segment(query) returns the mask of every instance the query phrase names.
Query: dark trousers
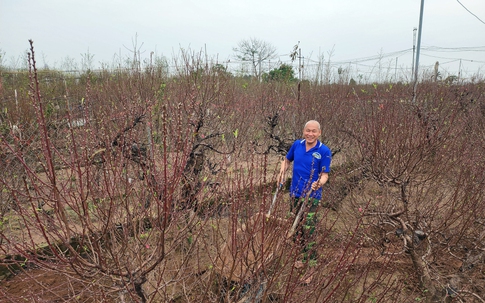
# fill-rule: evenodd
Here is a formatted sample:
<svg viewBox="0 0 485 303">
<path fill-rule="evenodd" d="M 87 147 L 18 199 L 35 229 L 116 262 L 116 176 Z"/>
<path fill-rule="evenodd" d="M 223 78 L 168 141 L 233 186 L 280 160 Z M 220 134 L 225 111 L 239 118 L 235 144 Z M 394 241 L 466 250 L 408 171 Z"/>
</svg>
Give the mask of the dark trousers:
<svg viewBox="0 0 485 303">
<path fill-rule="evenodd" d="M 298 223 L 298 227 L 295 233 L 294 237 L 294 241 L 301 245 L 304 256 L 304 260 L 316 260 L 317 256 L 314 245 L 316 244 L 315 240 L 316 236 L 315 232 L 318 221 L 317 220 L 317 211 L 319 203 L 319 200 L 308 198 L 310 199 L 302 198 L 292 198 L 290 207 L 290 211 L 295 215 L 297 215 L 301 207 L 302 203 L 307 203 L 305 206 L 305 211 L 300 219 Z"/>
</svg>

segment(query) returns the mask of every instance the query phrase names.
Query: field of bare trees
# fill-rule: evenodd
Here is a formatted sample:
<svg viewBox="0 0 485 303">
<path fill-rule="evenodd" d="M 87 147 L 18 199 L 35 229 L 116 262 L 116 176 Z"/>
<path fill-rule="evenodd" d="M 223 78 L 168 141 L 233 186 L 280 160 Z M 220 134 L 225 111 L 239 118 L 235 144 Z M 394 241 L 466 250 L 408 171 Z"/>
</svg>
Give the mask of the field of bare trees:
<svg viewBox="0 0 485 303">
<path fill-rule="evenodd" d="M 88 71 L 79 77 L 36 68 L 34 47 L 30 48 L 28 73 L 0 71 L 0 187 L 0 302 L 485 302 L 485 81 L 470 83 L 420 82 L 414 102 L 412 83 L 379 83 L 368 85 L 320 84 L 303 81 L 258 81 L 249 77 L 237 77 L 195 55 L 186 54 L 177 63 L 177 75 L 168 75 L 163 68 L 129 68 L 95 73 Z M 305 121 L 316 118 L 322 125 L 322 140 L 333 152 L 332 169 L 318 213 L 319 221 L 312 249 L 319 255 L 317 261 L 305 263 L 300 269 L 293 265 L 302 258 L 298 241 L 289 233 L 292 224 L 286 187 L 275 195 L 279 163 L 293 141 L 300 137 Z M 276 203 L 270 216 L 266 215 L 275 196 Z M 314 273 L 311 281 L 304 280 L 309 272 Z"/>
</svg>

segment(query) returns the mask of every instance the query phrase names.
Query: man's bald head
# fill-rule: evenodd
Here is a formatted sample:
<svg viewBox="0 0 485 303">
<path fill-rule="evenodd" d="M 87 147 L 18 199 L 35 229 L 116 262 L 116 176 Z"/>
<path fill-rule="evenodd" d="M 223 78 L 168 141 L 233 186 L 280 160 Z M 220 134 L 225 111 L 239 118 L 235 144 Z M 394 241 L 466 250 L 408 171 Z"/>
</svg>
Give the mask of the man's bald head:
<svg viewBox="0 0 485 303">
<path fill-rule="evenodd" d="M 304 129 L 308 127 L 306 126 L 312 125 L 314 125 L 319 129 L 317 130 L 321 130 L 321 127 L 319 122 L 315 120 L 311 120 L 307 122 L 306 123 L 304 127 Z"/>
</svg>

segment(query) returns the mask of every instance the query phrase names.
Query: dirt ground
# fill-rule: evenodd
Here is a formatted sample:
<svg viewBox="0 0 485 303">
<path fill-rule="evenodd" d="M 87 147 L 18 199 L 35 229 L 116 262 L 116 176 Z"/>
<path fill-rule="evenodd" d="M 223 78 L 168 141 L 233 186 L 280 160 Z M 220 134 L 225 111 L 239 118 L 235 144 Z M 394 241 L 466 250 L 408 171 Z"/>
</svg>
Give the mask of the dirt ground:
<svg viewBox="0 0 485 303">
<path fill-rule="evenodd" d="M 403 287 L 411 293 L 416 292 L 417 286 L 411 260 L 402 251 L 402 242 L 396 237 L 388 237 L 385 242 L 376 242 L 372 239 L 363 237 L 357 251 L 342 246 L 339 237 L 348 237 L 355 227 L 359 211 L 354 200 L 344 199 L 337 208 L 325 207 L 320 210 L 320 227 L 326 238 L 318 248 L 318 254 L 323 257 L 319 260 L 322 264 L 315 273 L 310 286 L 295 282 L 291 289 L 292 293 L 311 293 L 318 297 L 320 289 L 336 286 L 340 282 L 330 280 L 335 276 L 341 274 L 342 268 L 346 268 L 349 277 L 354 276 L 360 278 L 366 273 L 365 281 L 372 281 L 384 274 L 389 276 L 389 283 L 401 283 L 401 277 L 407 277 L 406 283 Z M 207 228 L 198 238 L 199 247 L 191 252 L 198 257 L 187 257 L 187 247 L 181 247 L 170 252 L 166 257 L 160 270 L 155 270 L 144 285 L 144 292 L 153 294 L 161 288 L 159 281 L 162 275 L 164 281 L 175 281 L 179 279 L 182 283 L 169 282 L 161 294 L 153 296 L 153 302 L 171 302 L 175 303 L 196 302 L 193 298 L 198 298 L 201 293 L 208 293 L 207 302 L 231 302 L 227 294 L 222 294 L 221 290 L 230 290 L 233 286 L 226 281 L 227 272 L 217 269 L 217 261 L 228 241 L 229 216 L 217 219 L 217 223 L 207 224 Z M 114 282 L 108 280 L 95 283 L 88 283 L 85 278 L 77 277 L 70 268 L 57 265 L 55 270 L 27 266 L 0 282 L 0 303 L 9 302 L 137 302 L 127 293 L 123 293 L 110 285 Z M 285 293 L 277 286 L 305 276 L 308 267 L 296 270 L 283 252 L 289 249 L 284 242 L 273 240 L 279 243 L 276 258 L 283 269 L 278 270 L 280 276 L 273 281 L 269 281 L 268 290 L 271 294 L 269 302 L 285 302 Z M 361 189 L 355 189 L 363 206 L 369 198 L 378 199 L 381 195 L 378 186 L 369 184 Z M 435 265 L 451 273 L 458 270 L 461 264 L 450 262 Z M 280 209 L 276 216 L 283 219 L 288 210 Z M 391 259 L 384 257 L 383 252 L 398 254 Z M 211 226 L 219 226 L 217 234 Z M 280 194 L 287 197 L 287 191 Z M 365 287 L 357 283 L 355 287 Z M 408 302 L 415 302 L 414 297 Z M 308 297 L 308 302 L 314 302 Z"/>
<path fill-rule="evenodd" d="M 109 292 L 110 286 L 100 289 L 99 284 L 88 284 L 85 279 L 77 279 L 67 267 L 65 274 L 62 270 L 51 270 L 27 267 L 0 283 L 0 302 L 120 302 L 120 297 L 125 302 L 136 302 L 126 294 L 124 298 L 120 292 Z M 224 249 L 229 241 L 214 243 L 214 232 L 209 231 L 199 237 L 199 243 L 211 243 L 211 245 L 202 245 L 194 252 L 197 256 L 186 261 L 186 252 L 183 247 L 172 252 L 164 263 L 161 271 L 154 271 L 144 287 L 146 293 L 154 292 L 157 288 L 156 275 L 167 275 L 166 281 L 173 279 L 172 272 L 184 277 L 185 282 L 177 284 L 172 284 L 164 290 L 165 298 L 155 296 L 154 302 L 167 302 L 167 297 L 171 297 L 173 303 L 192 302 L 190 294 L 199 294 L 205 292 L 215 294 L 220 291 L 222 284 L 227 283 L 225 279 L 230 274 L 226 271 L 217 269 L 217 254 L 224 254 Z M 279 282 L 274 280 L 268 290 L 272 293 L 270 302 L 285 302 L 284 293 L 276 287 L 282 281 L 286 282 L 292 277 L 304 276 L 309 268 L 295 269 L 299 272 L 293 272 L 292 262 L 281 261 L 286 257 L 277 253 L 290 249 L 285 242 L 278 239 L 266 239 L 267 244 L 269 240 L 279 244 L 276 257 L 286 268 L 279 271 Z M 375 250 L 371 245 L 362 248 L 357 259 L 353 260 L 350 271 L 359 276 L 359 270 L 379 272 L 383 268 L 391 266 L 385 258 L 376 258 Z M 326 245 L 319 248 L 319 255 L 328 256 L 320 261 L 329 264 L 328 270 L 323 267 L 314 274 L 313 283 L 314 288 L 322 287 L 332 274 L 336 257 L 342 254 L 341 247 L 333 247 Z M 400 262 L 400 274 L 412 275 L 411 263 L 403 257 Z M 323 224 L 332 224 L 338 216 L 336 211 L 326 208 L 322 210 L 328 219 Z M 217 221 L 221 230 L 228 229 L 228 218 Z M 298 288 L 302 287 L 302 292 L 308 291 L 308 286 L 301 284 L 296 284 L 292 291 L 298 293 Z M 202 270 L 200 264 L 214 264 L 211 270 Z M 344 228 L 345 223 L 340 219 L 338 224 L 333 228 Z M 223 288 L 230 289 L 231 285 L 227 284 Z M 238 243 L 245 243 L 245 240 L 239 239 Z M 221 301 L 216 302 L 229 302 L 229 298 Z M 211 286 L 215 289 L 206 289 Z M 219 294 L 222 299 L 224 294 Z M 211 303 L 216 299 L 212 298 Z"/>
<path fill-rule="evenodd" d="M 68 279 L 60 271 L 50 271 L 45 269 L 33 268 L 17 273 L 2 283 L 2 287 L 0 288 L 0 292 L 4 292 L 0 297 L 0 302 L 65 302 L 74 296 L 74 302 L 84 302 L 88 303 L 95 302 L 116 302 L 100 295 L 97 297 L 92 295 L 101 292 L 97 291 L 92 291 L 89 286 L 81 282 L 73 282 L 72 278 Z"/>
</svg>

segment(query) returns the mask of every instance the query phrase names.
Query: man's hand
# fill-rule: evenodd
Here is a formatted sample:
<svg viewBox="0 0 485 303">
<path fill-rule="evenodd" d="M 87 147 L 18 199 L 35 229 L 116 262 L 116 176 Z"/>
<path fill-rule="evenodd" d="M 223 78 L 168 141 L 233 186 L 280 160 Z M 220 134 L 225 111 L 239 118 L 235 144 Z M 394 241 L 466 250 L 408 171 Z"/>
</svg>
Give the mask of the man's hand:
<svg viewBox="0 0 485 303">
<path fill-rule="evenodd" d="M 281 187 L 285 182 L 284 177 L 284 173 L 282 173 L 278 176 L 278 180 L 277 181 L 279 186 Z"/>
<path fill-rule="evenodd" d="M 312 190 L 317 190 L 323 186 L 328 180 L 328 173 L 321 172 L 320 176 L 317 181 L 313 182 L 311 186 Z"/>
</svg>

